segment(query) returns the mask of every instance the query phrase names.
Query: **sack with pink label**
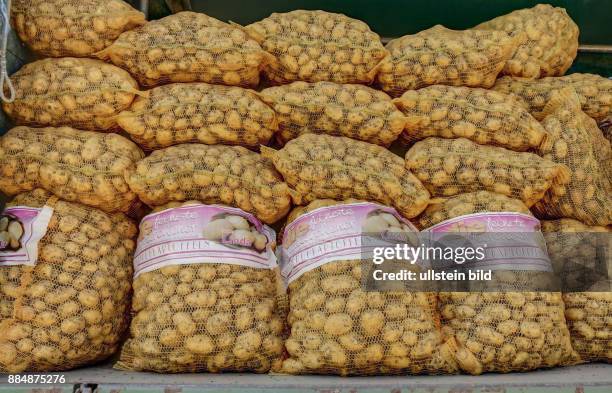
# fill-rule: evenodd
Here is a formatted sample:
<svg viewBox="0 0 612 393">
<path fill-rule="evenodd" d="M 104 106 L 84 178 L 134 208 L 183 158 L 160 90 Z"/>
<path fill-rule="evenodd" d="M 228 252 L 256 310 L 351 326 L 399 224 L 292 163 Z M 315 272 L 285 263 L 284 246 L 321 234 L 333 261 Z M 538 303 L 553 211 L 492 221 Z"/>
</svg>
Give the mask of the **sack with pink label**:
<svg viewBox="0 0 612 393">
<path fill-rule="evenodd" d="M 487 192 L 479 192 L 457 195 L 425 211 L 419 219 L 420 224 L 432 225 L 423 231 L 429 235 L 431 240 L 442 244 L 461 235 L 475 246 L 483 246 L 483 258 L 465 266 L 454 265 L 451 269 L 490 271 L 491 278 L 487 280 L 468 279 L 461 291 L 444 288 L 439 294 L 439 308 L 441 313 L 444 337 L 454 338 L 457 346 L 455 358 L 461 370 L 468 373 L 527 371 L 543 367 L 553 367 L 571 362 L 574 355 L 563 313 L 564 307 L 560 292 L 551 284 L 554 273 L 546 252 L 539 221 L 533 217 L 524 202 Z"/>
<path fill-rule="evenodd" d="M 293 374 L 383 375 L 392 374 L 445 373 L 457 371 L 452 355 L 453 343 L 443 341 L 439 326 L 439 317 L 436 312 L 436 296 L 434 292 L 408 291 L 402 285 L 385 290 L 368 291 L 361 283 L 370 266 L 363 258 L 365 236 L 371 236 L 381 241 L 387 236 L 409 238 L 417 234 L 416 229 L 394 209 L 380 204 L 350 200 L 342 202 L 319 199 L 306 206 L 296 208 L 290 215 L 283 234 L 282 274 L 288 287 L 290 307 L 288 318 L 290 333 L 285 345 L 290 358 L 283 361 L 282 372 Z"/>
<path fill-rule="evenodd" d="M 264 373 L 277 366 L 283 352 L 282 334 L 284 329 L 282 310 L 283 298 L 277 278 L 278 274 L 275 253 L 275 233 L 252 215 L 239 209 L 220 205 L 204 205 L 198 202 L 185 202 L 159 207 L 141 221 L 139 238 L 134 260 L 134 298 L 132 304 L 133 317 L 129 337 L 124 346 L 116 368 L 167 373 L 190 372 L 222 372 L 227 371 Z"/>
<path fill-rule="evenodd" d="M 0 373 L 19 373 L 27 371 L 62 371 L 97 363 L 115 353 L 128 325 L 132 270 L 131 263 L 138 228 L 122 213 L 110 214 L 89 206 L 63 201 L 40 188 L 16 196 L 0 216 L 0 352 Z"/>
</svg>

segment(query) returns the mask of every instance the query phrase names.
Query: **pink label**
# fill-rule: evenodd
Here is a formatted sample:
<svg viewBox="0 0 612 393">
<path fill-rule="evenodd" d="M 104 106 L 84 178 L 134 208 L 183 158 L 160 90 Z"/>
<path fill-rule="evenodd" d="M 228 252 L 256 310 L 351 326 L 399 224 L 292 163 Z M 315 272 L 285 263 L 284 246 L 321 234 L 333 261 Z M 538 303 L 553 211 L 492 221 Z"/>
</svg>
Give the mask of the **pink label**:
<svg viewBox="0 0 612 393">
<path fill-rule="evenodd" d="M 401 234 L 417 233 L 416 228 L 408 221 L 399 215 L 394 208 L 368 202 L 323 207 L 312 211 L 301 216 L 286 226 L 283 236 L 283 248 L 282 268 L 281 272 L 287 285 L 308 271 L 327 263 L 343 260 L 361 260 L 373 245 L 362 245 L 363 236 L 376 235 L 387 239 L 402 238 Z"/>
<path fill-rule="evenodd" d="M 53 213 L 53 209 L 49 206 L 45 206 L 41 208 L 34 208 L 22 206 L 6 208 L 0 215 L 0 267 L 5 266 L 23 265 L 34 266 L 38 258 L 38 247 L 39 241 L 43 238 L 47 231 L 49 223 Z"/>
<path fill-rule="evenodd" d="M 252 215 L 236 208 L 217 205 L 202 205 L 198 204 L 169 209 L 143 217 L 140 226 L 140 233 L 134 259 L 134 278 L 142 273 L 158 269 L 165 266 L 181 264 L 216 263 L 234 264 L 257 268 L 273 268 L 277 265 L 274 253 L 275 245 L 275 234 L 272 229 L 264 225 Z"/>
<path fill-rule="evenodd" d="M 485 256 L 483 260 L 469 263 L 471 268 L 498 270 L 522 270 L 553 271 L 547 252 L 545 240 L 540 230 L 540 221 L 534 217 L 526 214 L 511 212 L 485 212 L 456 217 L 442 222 L 422 231 L 429 234 L 429 243 L 442 243 L 446 234 L 463 234 L 464 238 L 474 246 L 483 248 Z"/>
</svg>

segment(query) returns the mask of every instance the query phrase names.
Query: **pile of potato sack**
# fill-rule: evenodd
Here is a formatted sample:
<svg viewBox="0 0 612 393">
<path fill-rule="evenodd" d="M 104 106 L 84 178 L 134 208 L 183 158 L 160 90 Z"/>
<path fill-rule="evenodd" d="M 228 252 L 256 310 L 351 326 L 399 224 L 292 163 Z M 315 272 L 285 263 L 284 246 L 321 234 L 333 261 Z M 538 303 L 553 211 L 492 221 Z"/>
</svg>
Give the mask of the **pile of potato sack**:
<svg viewBox="0 0 612 393">
<path fill-rule="evenodd" d="M 66 370 L 98 362 L 120 351 L 119 369 L 165 372 L 206 372 L 239 371 L 352 375 L 522 371 L 592 361 L 612 362 L 612 292 L 569 293 L 520 291 L 527 278 L 516 273 L 516 285 L 505 292 L 366 292 L 361 286 L 361 261 L 349 259 L 326 263 L 305 273 L 285 287 L 277 268 L 254 268 L 226 262 L 221 255 L 215 263 L 180 263 L 141 273 L 133 280 L 132 261 L 138 234 L 137 222 L 144 214 L 198 204 L 225 205 L 252 214 L 264 224 L 288 224 L 315 210 L 365 201 L 396 209 L 371 219 L 371 228 L 426 228 L 452 218 L 479 212 L 515 212 L 538 217 L 545 232 L 610 232 L 612 223 L 612 149 L 597 124 L 612 114 L 612 80 L 589 74 L 564 75 L 578 52 L 578 28 L 563 9 L 545 5 L 516 11 L 461 32 L 438 26 L 392 40 L 386 46 L 365 23 L 340 14 L 301 10 L 275 14 L 246 27 L 225 23 L 201 13 L 182 12 L 152 22 L 121 0 L 14 0 L 11 24 L 23 42 L 44 58 L 24 66 L 12 76 L 16 98 L 2 107 L 17 126 L 0 137 L 0 191 L 13 197 L 8 206 L 53 207 L 47 231 L 39 242 L 36 265 L 0 266 L 0 372 Z M 261 251 L 267 243 L 240 215 L 220 219 L 210 231 L 228 230 Z M 405 148 L 405 158 L 387 150 L 394 141 Z M 550 235 L 550 253 L 566 246 Z M 9 219 L 0 219 L 0 230 L 9 233 Z"/>
</svg>

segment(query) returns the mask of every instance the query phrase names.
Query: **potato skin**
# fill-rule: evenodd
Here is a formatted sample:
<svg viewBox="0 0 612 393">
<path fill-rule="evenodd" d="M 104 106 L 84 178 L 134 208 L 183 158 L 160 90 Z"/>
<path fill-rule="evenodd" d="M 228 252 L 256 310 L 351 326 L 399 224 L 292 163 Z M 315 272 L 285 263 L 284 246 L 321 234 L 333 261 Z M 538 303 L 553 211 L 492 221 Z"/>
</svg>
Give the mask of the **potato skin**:
<svg viewBox="0 0 612 393">
<path fill-rule="evenodd" d="M 86 0 L 82 1 L 66 0 L 17 0 L 12 2 L 11 17 L 11 23 L 19 37 L 31 49 L 38 54 L 47 57 L 87 57 L 109 46 L 121 33 L 146 23 L 145 15 L 121 0 Z"/>
<path fill-rule="evenodd" d="M 562 76 L 569 69 L 577 54 L 579 29 L 575 22 L 571 19 L 564 8 L 554 7 L 548 4 L 538 4 L 532 8 L 517 10 L 478 25 L 474 29 L 489 30 L 500 30 L 512 35 L 523 34 L 527 35 L 527 40 L 521 44 L 504 66 L 501 74 L 534 79 L 545 77 Z"/>
<path fill-rule="evenodd" d="M 424 210 L 429 200 L 429 193 L 415 177 L 403 167 L 403 163 L 401 159 L 383 147 L 343 137 L 314 134 L 305 134 L 287 143 L 281 150 L 276 151 L 262 147 L 262 155 L 270 158 L 276 168 L 283 176 L 288 185 L 296 191 L 296 204 L 306 204 L 316 199 L 329 198 L 339 200 L 353 198 L 377 202 L 394 207 L 406 218 L 414 217 Z"/>
<path fill-rule="evenodd" d="M 284 84 L 299 80 L 309 82 L 329 81 L 339 83 L 371 83 L 381 62 L 387 55 L 378 35 L 370 30 L 366 23 L 343 15 L 324 11 L 297 10 L 285 13 L 274 13 L 262 20 L 246 26 L 245 30 L 262 45 L 263 49 L 273 56 L 263 69 L 267 77 L 273 84 Z"/>
<path fill-rule="evenodd" d="M 528 110 L 536 119 L 541 121 L 545 115 L 543 109 L 550 99 L 554 91 L 571 86 L 578 95 L 583 111 L 598 122 L 603 120 L 612 113 L 612 80 L 599 75 L 583 73 L 575 73 L 558 77 L 546 77 L 539 79 L 531 79 L 506 76 L 498 79 L 492 89 L 504 93 L 517 95 L 523 100 Z"/>
<path fill-rule="evenodd" d="M 4 112 L 17 124 L 39 127 L 50 126 L 70 126 L 86 130 L 109 131 L 116 130 L 117 126 L 115 116 L 130 105 L 136 95 L 140 94 L 137 82 L 124 70 L 98 60 L 66 57 L 57 59 L 49 58 L 26 64 L 18 71 L 11 76 L 15 89 L 15 100 L 10 103 L 3 103 Z"/>
<path fill-rule="evenodd" d="M 279 125 L 278 138 L 283 144 L 305 133 L 318 133 L 352 138 L 383 146 L 389 146 L 403 130 L 406 118 L 396 108 L 388 95 L 369 87 L 355 84 L 338 84 L 331 82 L 294 82 L 287 85 L 271 87 L 261 91 L 262 99 L 271 105 L 277 114 Z"/>
<path fill-rule="evenodd" d="M 237 207 L 253 214 L 266 223 L 274 223 L 287 214 L 291 204 L 289 189 L 271 163 L 258 154 L 238 146 L 187 144 L 181 144 L 156 151 L 137 163 L 135 170 L 126 172 L 126 178 L 131 190 L 135 192 L 143 202 L 152 207 L 175 201 L 179 202 L 191 200 L 198 200 L 204 203 L 213 204 L 219 203 Z"/>
<path fill-rule="evenodd" d="M 51 194 L 40 188 L 17 196 L 8 205 L 38 207 L 51 203 L 54 210 L 46 234 L 39 243 L 39 256 L 35 267 L 19 266 L 3 267 L 0 271 L 0 313 L 3 334 L 0 340 L 0 373 L 19 373 L 27 371 L 62 371 L 100 362 L 116 352 L 128 324 L 132 274 L 132 254 L 134 250 L 137 226 L 122 213 L 109 214 L 94 208 L 75 203 L 62 201 L 50 202 Z M 10 290 L 21 286 L 20 292 Z"/>
<path fill-rule="evenodd" d="M 384 91 L 393 96 L 398 97 L 406 91 L 439 84 L 445 85 L 490 88 L 506 62 L 525 37 L 522 33 L 513 37 L 503 31 L 455 30 L 448 29 L 440 24 L 412 35 L 407 35 L 390 41 L 386 47 L 390 54 L 382 63 L 377 76 L 377 82 Z"/>
<path fill-rule="evenodd" d="M 268 57 L 257 42 L 252 39 L 241 29 L 201 13 L 184 11 L 148 23 L 134 30 L 122 33 L 113 44 L 97 54 L 97 56 L 129 71 L 143 87 L 152 87 L 169 83 L 202 82 L 232 86 L 253 87 L 259 85 L 259 73 Z"/>
<path fill-rule="evenodd" d="M 285 296 L 278 291 L 277 272 L 273 269 L 261 269 L 225 263 L 220 257 L 218 263 L 184 264 L 167 266 L 138 275 L 134 280 L 133 315 L 128 339 L 123 346 L 117 368 L 125 370 L 150 371 L 165 373 L 210 372 L 246 372 L 267 373 L 273 367 L 278 368 L 283 352 L 282 340 L 285 328 L 284 319 Z M 156 211 L 201 203 L 194 201 L 159 206 Z"/>
<path fill-rule="evenodd" d="M 130 190 L 124 176 L 126 170 L 135 168 L 136 161 L 144 158 L 144 154 L 134 143 L 119 135 L 78 130 L 68 127 L 58 127 L 35 128 L 19 126 L 10 130 L 0 138 L 0 190 L 10 196 L 37 188 L 42 188 L 65 200 L 99 208 L 107 212 L 127 212 L 137 202 L 135 193 Z"/>
<path fill-rule="evenodd" d="M 452 343 L 445 343 L 438 327 L 438 321 L 434 311 L 436 307 L 436 294 L 428 292 L 390 291 L 375 292 L 365 291 L 361 286 L 361 274 L 362 262 L 358 260 L 341 260 L 325 264 L 305 273 L 288 285 L 289 306 L 288 321 L 290 332 L 285 345 L 289 357 L 283 361 L 281 371 L 290 374 L 382 375 L 433 373 L 451 373 L 457 370 L 452 353 L 454 347 Z M 287 218 L 289 223 L 306 213 L 322 207 L 354 203 L 359 201 L 351 199 L 341 202 L 328 199 L 318 199 L 305 206 L 296 207 Z"/>
</svg>

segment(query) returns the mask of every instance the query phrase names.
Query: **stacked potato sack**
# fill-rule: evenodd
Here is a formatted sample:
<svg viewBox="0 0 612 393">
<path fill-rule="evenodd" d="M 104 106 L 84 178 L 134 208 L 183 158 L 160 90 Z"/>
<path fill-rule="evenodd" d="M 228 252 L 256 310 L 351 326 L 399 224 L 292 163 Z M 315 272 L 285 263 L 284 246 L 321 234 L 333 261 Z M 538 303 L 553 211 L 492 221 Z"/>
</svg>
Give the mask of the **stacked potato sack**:
<svg viewBox="0 0 612 393">
<path fill-rule="evenodd" d="M 386 47 L 390 54 L 383 63 L 377 76 L 377 80 L 383 90 L 394 96 L 398 96 L 408 90 L 418 89 L 426 86 L 440 84 L 446 85 L 490 88 L 495 82 L 497 76 L 523 39 L 523 34 L 513 37 L 501 31 L 486 31 L 474 30 L 454 31 L 437 24 L 436 26 L 413 35 L 407 35 L 390 41 Z"/>
<path fill-rule="evenodd" d="M 273 239 L 260 232 L 253 221 L 234 210 L 233 214 L 218 213 L 209 221 L 199 220 L 196 226 L 204 221 L 203 240 L 198 244 L 228 240 L 241 240 L 227 247 L 233 248 L 233 254 L 219 249 L 214 259 L 215 263 L 190 263 L 186 259 L 176 258 L 172 263 L 138 274 L 134 281 L 133 317 L 130 337 L 124 345 L 117 368 L 121 369 L 163 372 L 213 372 L 234 371 L 267 372 L 273 367 L 277 367 L 282 357 L 284 324 L 277 297 L 277 270 L 269 268 L 257 268 L 226 262 L 242 248 L 273 255 Z M 157 208 L 155 212 L 172 214 L 172 208 L 189 207 L 211 208 L 218 212 L 224 210 L 222 206 L 204 206 L 198 202 L 176 203 Z M 141 241 L 150 234 L 163 237 L 164 228 L 153 224 L 145 218 L 141 224 Z M 172 235 L 172 240 L 189 238 Z M 196 244 L 189 251 L 199 251 Z M 181 253 L 185 258 L 189 258 L 190 253 Z"/>
<path fill-rule="evenodd" d="M 290 357 L 283 362 L 282 371 L 293 374 L 311 374 L 367 375 L 386 374 L 448 373 L 457 371 L 452 355 L 452 343 L 443 343 L 436 311 L 436 298 L 434 293 L 427 292 L 391 291 L 366 291 L 361 287 L 362 273 L 362 263 L 360 259 L 344 259 L 340 258 L 309 269 L 289 283 L 288 289 L 290 308 L 288 319 L 291 331 L 285 345 Z M 386 207 L 384 211 L 371 210 L 364 222 L 356 222 L 363 225 L 362 231 L 372 234 L 389 230 L 393 232 L 410 231 L 410 225 L 392 210 Z M 296 208 L 288 218 L 288 229 L 294 220 L 325 207 L 337 206 L 348 210 L 355 201 L 315 200 L 307 206 Z M 307 223 L 298 223 L 297 232 L 284 232 L 283 247 L 288 247 L 292 241 L 303 246 L 308 228 L 318 232 L 319 228 L 309 228 Z M 341 222 L 345 225 L 353 226 L 353 216 Z M 366 208 L 384 207 L 376 204 L 366 204 Z"/>
<path fill-rule="evenodd" d="M 294 200 L 299 204 L 306 204 L 317 199 L 329 198 L 337 200 L 353 198 L 377 202 L 394 207 L 406 218 L 414 217 L 424 210 L 429 201 L 429 193 L 417 178 L 405 168 L 403 160 L 383 147 L 343 137 L 314 134 L 305 134 L 285 144 L 283 149 L 277 151 L 267 148 L 262 151 L 263 156 L 269 158 L 288 184 L 294 191 Z"/>
<path fill-rule="evenodd" d="M 153 207 L 176 201 L 198 200 L 204 203 L 211 204 L 219 203 L 237 207 L 256 216 L 265 223 L 273 223 L 286 215 L 290 209 L 291 199 L 289 189 L 271 163 L 258 154 L 238 146 L 213 146 L 197 144 L 182 144 L 155 151 L 137 163 L 136 167 L 126 173 L 126 178 L 131 190 L 135 192 L 143 202 Z"/>
<path fill-rule="evenodd" d="M 147 92 L 147 96 L 137 98 L 130 108 L 120 113 L 117 117 L 118 125 L 127 132 L 134 141 L 147 150 L 163 148 L 177 144 L 194 142 L 209 144 L 241 145 L 253 148 L 267 143 L 277 129 L 277 121 L 275 111 L 263 102 L 256 92 L 238 87 L 230 87 L 198 83 L 176 83 L 153 88 Z"/>
<path fill-rule="evenodd" d="M 475 27 L 476 29 L 504 31 L 511 35 L 526 34 L 528 40 L 521 44 L 504 66 L 502 74 L 531 78 L 537 78 L 549 76 L 562 76 L 571 65 L 577 53 L 579 31 L 578 27 L 563 8 L 553 7 L 548 4 L 538 4 L 534 8 L 518 10 L 483 23 Z"/>
<path fill-rule="evenodd" d="M 123 33 L 113 44 L 96 55 L 129 71 L 143 87 L 151 87 L 171 82 L 203 82 L 236 86 L 255 87 L 259 82 L 259 73 L 269 56 L 262 49 L 258 43 L 252 39 L 241 29 L 200 13 L 188 12 L 180 12 L 155 21 L 134 30 Z"/>
<path fill-rule="evenodd" d="M 11 14 L 11 23 L 21 40 L 37 53 L 44 56 L 55 57 L 73 56 L 78 57 L 87 57 L 109 46 L 121 33 L 146 23 L 144 14 L 134 9 L 124 1 L 118 0 L 13 0 Z"/>
<path fill-rule="evenodd" d="M 560 77 L 550 77 L 534 80 L 523 78 L 503 77 L 497 80 L 492 89 L 504 93 L 512 93 L 522 98 L 531 114 L 538 120 L 542 120 L 545 116 L 543 109 L 550 99 L 553 91 L 572 86 L 578 95 L 583 111 L 588 115 L 598 121 L 602 121 L 612 113 L 612 80 L 598 75 L 575 73 Z"/>
<path fill-rule="evenodd" d="M 405 130 L 401 138 L 408 143 L 431 137 L 454 138 L 466 138 L 479 144 L 500 146 L 512 150 L 523 151 L 536 149 L 547 140 L 547 134 L 541 124 L 526 111 L 521 100 L 515 96 L 478 88 L 457 87 L 438 85 L 421 89 L 408 91 L 394 101 L 407 118 Z"/>
<path fill-rule="evenodd" d="M 377 34 L 371 31 L 366 23 L 343 15 L 321 11 L 298 10 L 285 13 L 274 13 L 269 17 L 249 25 L 245 29 L 273 57 L 263 70 L 271 83 L 280 84 L 301 80 L 309 82 L 328 81 L 339 83 L 363 83 L 368 84 L 373 81 L 381 62 L 387 54 Z"/>
<path fill-rule="evenodd" d="M 127 212 L 136 202 L 136 194 L 130 190 L 124 176 L 126 170 L 135 168 L 136 162 L 144 157 L 143 153 L 135 144 L 123 137 L 112 133 L 100 133 L 73 129 L 68 127 L 54 128 L 34 128 L 19 126 L 10 130 L 0 138 L 0 190 L 8 195 L 13 195 L 38 188 L 42 188 L 67 201 L 95 207 L 108 212 Z"/>
<path fill-rule="evenodd" d="M 15 89 L 15 101 L 2 103 L 5 112 L 17 125 L 44 126 L 70 126 L 87 130 L 112 131 L 116 129 L 116 115 L 131 104 L 135 96 L 140 94 L 137 83 L 126 71 L 98 60 L 71 58 L 50 58 L 27 64 L 11 76 Z"/>
<path fill-rule="evenodd" d="M 347 137 L 388 147 L 404 129 L 405 118 L 394 105 L 390 97 L 384 93 L 365 86 L 353 84 L 338 84 L 331 82 L 295 82 L 291 84 L 264 89 L 261 93 L 262 99 L 276 111 L 279 124 L 278 138 L 283 144 L 305 133 L 316 133 Z"/>
<path fill-rule="evenodd" d="M 132 272 L 132 258 L 137 228 L 124 214 L 110 214 L 76 203 L 62 201 L 43 190 L 39 189 L 15 197 L 9 206 L 25 206 L 35 208 L 46 206 L 53 209 L 46 233 L 38 243 L 38 257 L 34 266 L 18 265 L 0 267 L 0 373 L 18 373 L 26 371 L 60 371 L 96 363 L 112 355 L 117 349 L 128 323 Z"/>
<path fill-rule="evenodd" d="M 567 292 L 562 295 L 565 303 L 565 315 L 570 332 L 573 347 L 581 361 L 587 362 L 596 361 L 612 362 L 612 294 L 610 290 L 609 271 L 605 278 L 603 291 L 583 292 Z M 592 236 L 592 233 L 610 233 L 612 229 L 599 226 L 588 226 L 576 220 L 570 219 L 560 219 L 552 221 L 542 221 L 542 228 L 547 244 L 548 251 L 553 262 L 562 266 L 574 263 L 589 262 L 596 257 L 592 254 L 596 246 L 585 242 L 597 241 L 597 236 Z"/>
<path fill-rule="evenodd" d="M 563 315 L 564 309 L 561 293 L 525 291 L 538 276 L 537 272 L 527 271 L 501 271 L 494 274 L 494 282 L 505 283 L 509 291 L 475 292 L 440 292 L 439 297 L 443 328 L 443 334 L 447 337 L 454 337 L 457 345 L 456 360 L 461 370 L 469 373 L 526 371 L 544 367 L 553 367 L 567 363 L 574 354 L 571 346 L 568 329 Z M 529 214 L 527 206 L 520 201 L 486 192 L 478 192 L 453 196 L 439 205 L 431 206 L 417 220 L 421 227 L 438 224 L 447 220 L 469 214 L 501 211 Z M 453 227 L 458 231 L 471 231 L 460 226 L 460 221 Z"/>
<path fill-rule="evenodd" d="M 431 137 L 416 143 L 406 154 L 406 168 L 415 174 L 433 196 L 447 196 L 483 190 L 499 193 L 523 201 L 529 208 L 541 199 L 549 188 L 562 186 L 570 181 L 570 172 L 568 168 L 532 153 L 511 151 L 503 148 L 476 144 L 465 138 L 445 139 Z"/>
<path fill-rule="evenodd" d="M 543 217 L 550 218 L 575 218 L 587 224 L 606 226 L 612 224 L 612 180 L 610 176 L 612 157 L 612 152 L 609 141 L 604 138 L 595 121 L 581 111 L 581 105 L 578 97 L 572 88 L 565 88 L 555 93 L 544 109 L 545 117 L 542 123 L 551 136 L 552 143 L 540 149 L 543 156 L 557 163 L 567 165 L 571 174 L 571 180 L 565 184 L 557 184 L 549 189 L 542 200 L 534 206 L 534 211 Z"/>
</svg>

